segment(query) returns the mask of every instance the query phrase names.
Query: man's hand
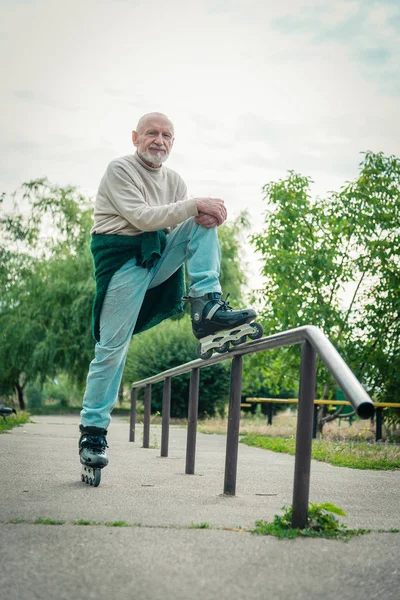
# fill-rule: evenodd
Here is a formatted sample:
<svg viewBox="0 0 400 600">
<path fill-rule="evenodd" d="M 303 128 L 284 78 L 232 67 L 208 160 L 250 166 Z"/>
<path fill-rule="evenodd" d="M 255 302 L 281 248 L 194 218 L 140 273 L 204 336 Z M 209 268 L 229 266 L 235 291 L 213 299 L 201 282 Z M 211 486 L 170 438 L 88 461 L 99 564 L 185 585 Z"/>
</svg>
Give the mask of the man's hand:
<svg viewBox="0 0 400 600">
<path fill-rule="evenodd" d="M 197 224 L 201 225 L 206 228 L 210 228 L 215 227 L 219 225 L 217 218 L 211 215 L 210 215 L 203 213 L 199 213 L 199 215 L 194 218 L 194 219 Z"/>
<path fill-rule="evenodd" d="M 224 205 L 224 200 L 217 198 L 194 198 L 199 213 L 198 217 L 203 213 L 210 216 L 215 217 L 217 221 L 217 225 L 221 225 L 225 221 L 227 217 L 227 211 Z"/>
</svg>

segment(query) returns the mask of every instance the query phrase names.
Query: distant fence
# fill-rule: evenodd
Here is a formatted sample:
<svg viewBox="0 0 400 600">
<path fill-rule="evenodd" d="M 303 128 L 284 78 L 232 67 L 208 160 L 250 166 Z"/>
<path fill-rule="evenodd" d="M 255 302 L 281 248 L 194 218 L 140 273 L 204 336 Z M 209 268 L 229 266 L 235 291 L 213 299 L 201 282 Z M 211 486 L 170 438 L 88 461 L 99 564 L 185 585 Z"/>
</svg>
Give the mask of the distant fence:
<svg viewBox="0 0 400 600">
<path fill-rule="evenodd" d="M 309 495 L 313 418 L 316 381 L 316 359 L 317 353 L 332 375 L 359 416 L 364 419 L 370 419 L 375 411 L 372 401 L 364 389 L 331 343 L 319 329 L 313 326 L 304 326 L 249 342 L 233 348 L 226 354 L 215 354 L 208 360 L 195 360 L 132 384 L 131 401 L 130 430 L 129 440 L 134 441 L 135 433 L 137 388 L 145 387 L 144 402 L 143 447 L 149 448 L 151 400 L 151 384 L 164 381 L 162 413 L 162 425 L 161 456 L 168 456 L 168 448 L 171 394 L 171 377 L 190 372 L 190 380 L 185 474 L 194 474 L 200 369 L 207 367 L 225 360 L 232 360 L 224 484 L 224 494 L 235 496 L 239 434 L 242 379 L 242 356 L 248 354 L 302 343 L 296 441 L 293 494 L 293 512 L 292 523 L 293 527 L 304 528 L 307 522 Z"/>
<path fill-rule="evenodd" d="M 283 404 L 292 405 L 298 404 L 299 400 L 296 398 L 281 399 L 283 398 L 246 398 L 245 402 L 241 402 L 241 407 L 251 407 L 254 403 L 259 404 L 266 403 L 268 408 L 267 413 L 267 421 L 268 425 L 272 425 L 273 417 L 273 404 Z M 382 440 L 382 431 L 383 409 L 386 408 L 400 408 L 400 403 L 373 403 L 375 410 L 376 425 L 375 428 L 375 440 L 378 441 Z M 317 425 L 318 407 L 322 405 L 340 406 L 341 405 L 351 406 L 350 402 L 343 400 L 336 400 L 314 399 L 314 405 L 313 428 L 312 438 L 315 439 L 317 434 Z M 342 415 L 344 416 L 339 418 L 349 418 L 349 415 Z"/>
</svg>

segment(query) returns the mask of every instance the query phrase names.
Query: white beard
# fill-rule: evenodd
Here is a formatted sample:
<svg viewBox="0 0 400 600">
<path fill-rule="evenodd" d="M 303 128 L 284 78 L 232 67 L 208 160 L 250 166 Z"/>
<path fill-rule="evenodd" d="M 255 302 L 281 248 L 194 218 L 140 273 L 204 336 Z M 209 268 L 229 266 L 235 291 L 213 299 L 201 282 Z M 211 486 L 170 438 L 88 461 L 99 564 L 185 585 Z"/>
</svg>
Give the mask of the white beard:
<svg viewBox="0 0 400 600">
<path fill-rule="evenodd" d="M 147 161 L 154 164 L 160 164 L 166 161 L 169 155 L 168 151 L 162 152 L 155 152 L 145 151 L 139 155 Z"/>
</svg>

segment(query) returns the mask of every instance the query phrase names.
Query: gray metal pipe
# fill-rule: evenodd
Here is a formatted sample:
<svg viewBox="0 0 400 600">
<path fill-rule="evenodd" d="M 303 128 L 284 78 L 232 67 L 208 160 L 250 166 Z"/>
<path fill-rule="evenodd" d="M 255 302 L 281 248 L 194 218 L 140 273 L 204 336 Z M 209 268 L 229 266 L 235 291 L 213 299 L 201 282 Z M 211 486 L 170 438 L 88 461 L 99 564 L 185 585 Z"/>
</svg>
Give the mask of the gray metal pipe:
<svg viewBox="0 0 400 600">
<path fill-rule="evenodd" d="M 130 418 L 130 428 L 129 439 L 130 443 L 135 441 L 135 436 L 136 414 L 137 391 L 137 389 L 136 388 L 132 388 L 131 391 L 131 395 Z"/>
<path fill-rule="evenodd" d="M 299 398 L 297 420 L 295 464 L 293 495 L 293 501 L 292 526 L 295 528 L 304 528 L 307 524 L 311 466 L 312 437 L 314 405 L 316 378 L 316 353 L 314 348 L 309 341 L 305 341 L 302 348 L 301 359 L 300 375 Z"/>
<path fill-rule="evenodd" d="M 144 412 L 143 435 L 143 448 L 149 448 L 150 421 L 151 409 L 151 384 L 147 384 L 145 388 L 144 399 Z"/>
<path fill-rule="evenodd" d="M 196 444 L 197 430 L 198 408 L 199 386 L 199 381 L 200 373 L 198 368 L 192 370 L 190 380 L 188 411 L 187 437 L 186 460 L 185 474 L 195 474 L 195 460 Z"/>
<path fill-rule="evenodd" d="M 235 495 L 236 489 L 237 466 L 238 454 L 238 449 L 240 422 L 240 411 L 242 380 L 242 356 L 235 356 L 232 362 L 231 371 L 230 400 L 229 407 L 225 464 L 224 491 L 224 495 Z"/>
<path fill-rule="evenodd" d="M 321 359 L 327 367 L 342 390 L 346 397 L 351 403 L 360 418 L 365 419 L 370 419 L 374 414 L 375 410 L 371 399 L 367 393 L 348 366 L 329 340 L 320 329 L 314 326 L 306 326 L 305 331 L 306 338 L 312 344 Z"/>
<path fill-rule="evenodd" d="M 171 394 L 171 378 L 167 377 L 164 381 L 163 393 L 162 408 L 162 423 L 161 446 L 161 457 L 168 457 L 169 435 L 170 416 Z"/>
</svg>

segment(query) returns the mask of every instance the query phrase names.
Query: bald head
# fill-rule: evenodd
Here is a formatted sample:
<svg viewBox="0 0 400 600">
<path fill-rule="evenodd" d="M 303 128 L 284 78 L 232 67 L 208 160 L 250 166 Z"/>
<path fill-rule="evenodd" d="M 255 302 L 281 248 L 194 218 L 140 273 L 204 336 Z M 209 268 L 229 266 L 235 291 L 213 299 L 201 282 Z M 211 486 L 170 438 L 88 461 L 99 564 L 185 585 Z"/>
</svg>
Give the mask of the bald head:
<svg viewBox="0 0 400 600">
<path fill-rule="evenodd" d="M 174 132 L 174 128 L 172 123 L 168 117 L 164 113 L 158 112 L 150 112 L 142 116 L 139 120 L 136 127 L 136 133 L 141 134 L 144 129 L 151 123 L 155 120 L 161 120 L 166 122 L 172 130 L 172 134 Z"/>
</svg>

